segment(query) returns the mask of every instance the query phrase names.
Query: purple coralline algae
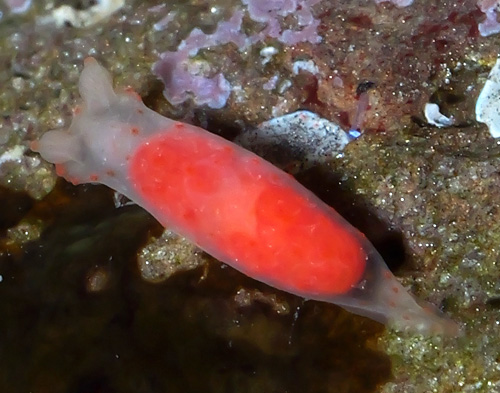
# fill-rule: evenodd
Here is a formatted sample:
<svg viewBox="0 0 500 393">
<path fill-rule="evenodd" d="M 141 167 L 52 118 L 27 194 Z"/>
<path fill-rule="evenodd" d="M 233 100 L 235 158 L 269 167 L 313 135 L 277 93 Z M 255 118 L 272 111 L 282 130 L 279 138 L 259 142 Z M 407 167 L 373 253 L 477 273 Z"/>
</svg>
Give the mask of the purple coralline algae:
<svg viewBox="0 0 500 393">
<path fill-rule="evenodd" d="M 220 22 L 213 34 L 206 34 L 198 28 L 193 29 L 187 38 L 181 42 L 176 51 L 168 51 L 161 54 L 159 61 L 154 64 L 153 71 L 163 82 L 165 86 L 164 95 L 171 104 L 176 105 L 192 98 L 197 106 L 205 104 L 211 108 L 217 109 L 225 106 L 233 87 L 222 73 L 215 73 L 207 62 L 195 58 L 200 50 L 215 46 L 233 43 L 242 51 L 248 49 L 251 45 L 269 38 L 273 38 L 286 45 L 294 45 L 300 42 L 318 43 L 322 40 L 317 31 L 320 21 L 314 18 L 310 8 L 321 0 L 242 0 L 247 10 L 248 15 L 252 21 L 264 24 L 264 28 L 252 35 L 248 36 L 241 29 L 243 19 L 245 12 L 241 9 L 237 9 L 227 21 Z M 283 29 L 279 20 L 292 15 L 295 20 L 295 29 Z M 167 16 L 155 25 L 155 29 L 160 29 L 171 21 L 171 17 Z"/>
<path fill-rule="evenodd" d="M 498 33 L 500 32 L 500 24 L 497 20 L 497 13 L 499 4 L 499 0 L 478 0 L 477 4 L 481 11 L 486 15 L 486 19 L 478 25 L 479 32 L 483 36 L 487 36 Z"/>
<path fill-rule="evenodd" d="M 246 38 L 240 31 L 243 15 L 243 11 L 236 11 L 228 21 L 221 22 L 214 33 L 207 35 L 197 28 L 191 31 L 190 35 L 180 44 L 176 52 L 165 52 L 160 55 L 160 60 L 153 65 L 153 72 L 160 77 L 165 85 L 164 95 L 172 105 L 180 104 L 192 96 L 197 105 L 205 104 L 212 108 L 223 108 L 231 92 L 231 85 L 221 72 L 211 77 L 205 75 L 210 72 L 207 62 L 192 60 L 201 49 L 217 45 L 222 45 L 231 42 L 240 47 L 246 46 Z"/>
<path fill-rule="evenodd" d="M 311 12 L 311 8 L 321 0 L 243 0 L 242 2 L 247 6 L 249 15 L 252 20 L 266 24 L 266 27 L 255 36 L 250 37 L 250 41 L 257 42 L 269 37 L 274 38 L 287 45 L 294 45 L 300 42 L 320 43 L 321 38 L 317 33 L 317 29 L 319 25 L 319 21 L 314 18 Z M 290 29 L 282 30 L 278 18 L 287 16 L 292 14 L 296 18 L 297 24 L 300 28 L 297 30 Z"/>
</svg>

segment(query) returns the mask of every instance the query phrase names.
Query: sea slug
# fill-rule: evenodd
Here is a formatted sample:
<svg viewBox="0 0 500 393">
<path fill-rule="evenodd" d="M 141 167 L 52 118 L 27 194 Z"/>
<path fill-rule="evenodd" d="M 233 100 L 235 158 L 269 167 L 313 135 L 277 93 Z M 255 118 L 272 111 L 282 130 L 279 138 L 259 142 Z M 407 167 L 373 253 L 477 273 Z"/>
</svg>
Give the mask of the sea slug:
<svg viewBox="0 0 500 393">
<path fill-rule="evenodd" d="M 123 194 L 147 210 L 166 227 L 190 239 L 207 252 L 221 261 L 258 280 L 285 291 L 310 299 L 335 303 L 353 312 L 402 329 L 431 333 L 458 334 L 457 325 L 427 304 L 419 305 L 390 272 L 378 253 L 363 235 L 336 212 L 289 175 L 258 156 L 229 141 L 200 128 L 163 117 L 145 106 L 137 93 L 127 89 L 114 92 L 110 74 L 92 58 L 87 58 L 78 84 L 84 103 L 75 110 L 73 120 L 68 129 L 49 131 L 31 145 L 48 161 L 56 164 L 57 173 L 74 184 L 87 183 L 102 183 Z"/>
</svg>

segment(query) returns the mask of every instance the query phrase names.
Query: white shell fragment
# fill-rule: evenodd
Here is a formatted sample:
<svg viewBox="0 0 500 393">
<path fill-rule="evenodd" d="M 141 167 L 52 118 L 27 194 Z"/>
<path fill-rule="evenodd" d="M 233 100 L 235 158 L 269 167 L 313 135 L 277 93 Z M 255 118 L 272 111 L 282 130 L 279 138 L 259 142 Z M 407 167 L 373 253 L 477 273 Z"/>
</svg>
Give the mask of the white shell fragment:
<svg viewBox="0 0 500 393">
<path fill-rule="evenodd" d="M 434 103 L 425 103 L 424 113 L 425 117 L 428 123 L 439 128 L 448 127 L 453 125 L 454 121 L 453 117 L 448 117 L 442 114 L 438 105 Z"/>
<path fill-rule="evenodd" d="M 322 163 L 333 157 L 338 156 L 351 139 L 338 125 L 323 118 L 312 112 L 302 110 L 275 118 L 262 123 L 254 129 L 245 132 L 237 137 L 234 142 L 269 160 L 275 165 L 291 173 L 296 173 Z"/>
<path fill-rule="evenodd" d="M 475 112 L 476 112 L 476 120 L 487 125 L 490 133 L 495 138 L 500 137 L 500 61 L 498 58 L 494 66 L 491 70 L 487 80 L 477 100 Z"/>
<path fill-rule="evenodd" d="M 125 0 L 98 0 L 95 4 L 87 9 L 83 10 L 76 9 L 69 5 L 62 5 L 52 10 L 51 14 L 41 17 L 39 22 L 42 24 L 55 24 L 58 28 L 68 24 L 74 27 L 79 28 L 88 27 L 96 24 L 104 20 L 123 7 L 125 3 Z"/>
</svg>

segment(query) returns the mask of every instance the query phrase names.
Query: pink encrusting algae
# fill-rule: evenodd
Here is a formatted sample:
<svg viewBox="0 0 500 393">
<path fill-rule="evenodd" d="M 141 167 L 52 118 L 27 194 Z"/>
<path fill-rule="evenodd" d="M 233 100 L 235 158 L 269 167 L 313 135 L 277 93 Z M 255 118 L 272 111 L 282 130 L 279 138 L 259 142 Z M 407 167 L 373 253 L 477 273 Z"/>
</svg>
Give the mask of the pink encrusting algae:
<svg viewBox="0 0 500 393">
<path fill-rule="evenodd" d="M 247 7 L 247 14 L 250 19 L 265 26 L 261 31 L 248 36 L 242 27 L 245 14 L 244 10 L 238 8 L 227 21 L 220 22 L 214 32 L 210 34 L 206 34 L 198 28 L 193 29 L 186 39 L 182 41 L 176 51 L 168 51 L 161 54 L 159 59 L 153 67 L 153 73 L 161 79 L 165 86 L 164 96 L 174 105 L 181 103 L 192 97 L 197 105 L 206 105 L 212 108 L 221 108 L 225 106 L 233 87 L 222 73 L 208 72 L 197 62 L 193 60 L 200 50 L 216 46 L 232 43 L 242 52 L 247 50 L 252 45 L 273 38 L 286 45 L 295 45 L 301 42 L 318 43 L 322 40 L 318 33 L 319 20 L 313 18 L 312 9 L 320 0 L 299 0 L 295 1 L 285 0 L 243 0 L 243 4 Z M 286 17 L 296 19 L 296 29 L 282 29 L 279 20 Z M 176 14 L 168 14 L 155 25 L 155 29 L 160 29 L 168 24 Z"/>
<path fill-rule="evenodd" d="M 301 185 L 292 177 L 263 159 L 239 146 L 200 128 L 166 118 L 147 108 L 135 92 L 125 89 L 118 93 L 113 90 L 110 74 L 92 58 L 87 58 L 78 86 L 84 103 L 75 112 L 70 129 L 49 131 L 31 147 L 56 166 L 58 174 L 75 184 L 92 182 L 104 184 L 123 194 L 147 210 L 166 227 L 190 239 L 203 249 L 221 261 L 262 282 L 305 298 L 335 303 L 350 311 L 391 325 L 399 329 L 408 329 L 425 333 L 459 334 L 458 326 L 428 304 L 419 305 L 390 272 L 380 256 L 362 234 L 348 223 L 333 209 Z"/>
<path fill-rule="evenodd" d="M 478 24 L 478 30 L 482 36 L 488 36 L 494 34 L 500 33 L 500 24 L 497 20 L 497 16 L 499 5 L 499 0 L 477 0 L 477 5 L 486 17 L 483 21 Z"/>
</svg>

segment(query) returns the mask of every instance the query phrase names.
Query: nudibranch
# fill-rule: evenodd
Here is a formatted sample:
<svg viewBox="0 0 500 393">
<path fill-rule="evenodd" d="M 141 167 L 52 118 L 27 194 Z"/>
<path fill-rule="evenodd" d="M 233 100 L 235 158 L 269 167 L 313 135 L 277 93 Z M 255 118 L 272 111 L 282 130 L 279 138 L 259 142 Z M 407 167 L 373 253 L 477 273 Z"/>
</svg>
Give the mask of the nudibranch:
<svg viewBox="0 0 500 393">
<path fill-rule="evenodd" d="M 114 91 L 110 74 L 92 58 L 87 58 L 79 82 L 79 88 L 83 103 L 74 112 L 72 123 L 68 129 L 48 131 L 39 140 L 32 143 L 32 149 L 40 153 L 45 160 L 55 164 L 57 173 L 74 184 L 101 183 L 121 193 L 148 211 L 164 226 L 191 240 L 212 256 L 251 277 L 279 289 L 310 299 L 334 303 L 350 311 L 399 328 L 430 333 L 458 334 L 457 325 L 427 303 L 419 305 L 391 273 L 380 256 L 363 234 L 353 227 L 333 209 L 287 174 L 253 153 L 206 130 L 164 117 L 145 106 L 138 94 L 128 89 Z"/>
</svg>

